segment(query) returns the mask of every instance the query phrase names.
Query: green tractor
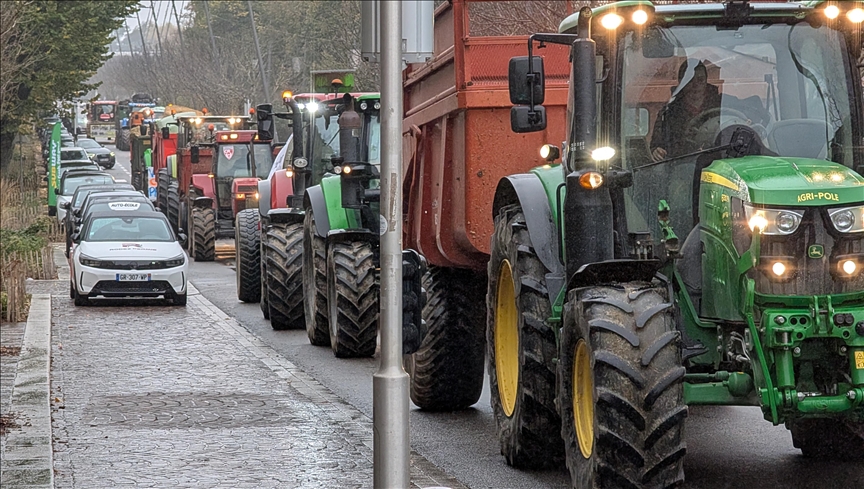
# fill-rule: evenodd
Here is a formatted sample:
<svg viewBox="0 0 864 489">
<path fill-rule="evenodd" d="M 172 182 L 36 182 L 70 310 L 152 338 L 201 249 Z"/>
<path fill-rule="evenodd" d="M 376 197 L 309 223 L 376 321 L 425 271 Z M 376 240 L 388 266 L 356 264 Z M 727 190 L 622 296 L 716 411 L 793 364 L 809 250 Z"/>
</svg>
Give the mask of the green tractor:
<svg viewBox="0 0 864 489">
<path fill-rule="evenodd" d="M 683 482 L 684 427 L 690 405 L 760 406 L 766 421 L 789 428 L 793 444 L 807 457 L 864 459 L 864 182 L 864 104 L 859 67 L 864 2 L 733 2 L 695 5 L 655 5 L 648 1 L 624 1 L 578 12 L 562 21 L 558 33 L 532 35 L 527 55 L 510 60 L 511 129 L 517 133 L 545 130 L 543 47 L 552 43 L 567 46 L 572 64 L 566 118 L 566 142 L 540 151 L 550 164 L 500 180 L 496 191 L 487 301 L 488 370 L 501 450 L 510 465 L 533 468 L 566 460 L 574 487 L 673 487 Z"/>
<path fill-rule="evenodd" d="M 379 311 L 377 270 L 378 257 L 380 178 L 380 95 L 365 94 L 346 98 L 336 121 L 338 125 L 338 143 L 329 163 L 333 171 L 321 179 L 320 184 L 307 189 L 304 205 L 305 209 L 303 267 L 304 313 L 309 340 L 313 345 L 330 346 L 338 357 L 367 357 L 375 354 Z"/>
</svg>

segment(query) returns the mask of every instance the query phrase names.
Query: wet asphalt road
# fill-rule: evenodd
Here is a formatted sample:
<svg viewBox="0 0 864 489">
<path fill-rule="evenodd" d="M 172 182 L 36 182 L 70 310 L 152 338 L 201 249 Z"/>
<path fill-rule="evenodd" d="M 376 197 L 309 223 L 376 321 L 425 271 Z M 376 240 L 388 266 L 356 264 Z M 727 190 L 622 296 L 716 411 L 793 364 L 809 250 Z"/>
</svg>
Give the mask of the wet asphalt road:
<svg viewBox="0 0 864 489">
<path fill-rule="evenodd" d="M 687 425 L 686 488 L 701 489 L 774 489 L 778 487 L 793 489 L 826 488 L 850 489 L 864 487 L 864 462 L 814 462 L 803 459 L 793 446 L 787 430 L 764 421 L 758 408 L 728 407 L 692 407 Z M 445 471 L 471 488 L 569 488 L 569 476 L 565 469 L 544 471 L 521 471 L 510 468 L 499 454 L 494 419 L 489 405 L 488 378 L 481 399 L 472 409 L 453 413 L 425 413 L 412 406 L 410 417 L 412 448 Z M 190 279 L 204 296 L 258 337 L 342 398 L 367 415 L 372 417 L 372 376 L 377 367 L 377 359 L 336 360 L 329 348 L 315 347 L 309 344 L 305 331 L 274 331 L 262 317 L 258 304 L 242 304 L 236 297 L 233 263 L 230 259 L 208 263 L 192 263 Z M 130 180 L 128 152 L 116 152 L 118 165 L 110 171 L 118 179 Z"/>
</svg>

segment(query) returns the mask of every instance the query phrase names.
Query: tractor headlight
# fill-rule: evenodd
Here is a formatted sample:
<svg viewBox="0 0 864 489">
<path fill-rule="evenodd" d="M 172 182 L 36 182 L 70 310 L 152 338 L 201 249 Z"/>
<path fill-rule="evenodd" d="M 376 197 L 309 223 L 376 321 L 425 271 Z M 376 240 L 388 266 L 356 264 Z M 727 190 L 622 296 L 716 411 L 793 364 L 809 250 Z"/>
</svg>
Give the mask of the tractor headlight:
<svg viewBox="0 0 864 489">
<path fill-rule="evenodd" d="M 829 210 L 828 212 L 835 229 L 843 233 L 854 233 L 864 231 L 864 206 L 853 207 L 834 209 Z"/>
<path fill-rule="evenodd" d="M 803 217 L 803 212 L 790 210 L 772 209 L 756 208 L 749 205 L 745 204 L 745 213 L 748 225 L 753 232 L 758 232 L 764 235 L 789 235 L 797 231 Z"/>
</svg>

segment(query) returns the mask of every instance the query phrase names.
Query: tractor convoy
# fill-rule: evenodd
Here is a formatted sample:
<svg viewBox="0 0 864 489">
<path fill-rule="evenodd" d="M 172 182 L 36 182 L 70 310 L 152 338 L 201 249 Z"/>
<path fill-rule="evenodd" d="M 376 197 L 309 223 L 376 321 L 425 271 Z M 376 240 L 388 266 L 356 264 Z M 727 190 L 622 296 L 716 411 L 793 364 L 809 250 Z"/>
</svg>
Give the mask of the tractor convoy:
<svg viewBox="0 0 864 489">
<path fill-rule="evenodd" d="M 573 487 L 668 488 L 682 484 L 688 405 L 758 406 L 769 423 L 785 425 L 804 457 L 864 459 L 864 98 L 861 77 L 864 1 L 682 3 L 630 0 L 562 13 L 558 32 L 516 36 L 474 36 L 471 0 L 450 0 L 435 9 L 433 58 L 403 70 L 404 364 L 411 378 L 410 399 L 424 411 L 455 411 L 478 402 L 487 372 L 500 449 L 508 464 L 519 468 L 568 467 Z M 379 311 L 380 94 L 354 92 L 337 79 L 320 93 L 283 93 L 284 112 L 264 103 L 242 118 L 179 111 L 143 126 L 131 138 L 135 188 L 155 188 L 154 199 L 179 233 L 190 232 L 187 246 L 197 261 L 214 260 L 216 238 L 235 237 L 237 298 L 259 305 L 274 329 L 305 329 L 311 345 L 330 346 L 337 357 L 370 357 L 376 353 Z M 286 119 L 291 130 L 283 146 L 276 143 L 274 118 Z"/>
</svg>

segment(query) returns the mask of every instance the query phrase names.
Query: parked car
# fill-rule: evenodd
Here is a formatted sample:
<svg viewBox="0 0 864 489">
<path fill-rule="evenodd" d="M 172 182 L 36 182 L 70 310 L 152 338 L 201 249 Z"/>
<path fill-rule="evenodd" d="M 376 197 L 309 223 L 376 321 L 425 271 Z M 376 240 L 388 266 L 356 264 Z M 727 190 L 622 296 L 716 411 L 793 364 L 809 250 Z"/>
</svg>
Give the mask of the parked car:
<svg viewBox="0 0 864 489">
<path fill-rule="evenodd" d="M 71 234 L 75 227 L 77 213 L 82 206 L 86 197 L 91 193 L 98 191 L 104 191 L 108 192 L 113 191 L 129 190 L 130 191 L 134 190 L 131 184 L 125 184 L 111 183 L 113 184 L 96 185 L 92 184 L 86 185 L 80 185 L 73 194 L 66 212 L 64 227 L 66 236 L 66 255 L 68 259 L 71 242 Z"/>
<path fill-rule="evenodd" d="M 114 167 L 116 163 L 116 158 L 115 153 L 93 139 L 85 138 L 78 138 L 77 146 L 84 149 L 92 161 L 107 169 L 110 169 Z"/>
<path fill-rule="evenodd" d="M 62 225 L 65 220 L 65 216 L 70 202 L 75 191 L 80 185 L 95 184 L 105 184 L 114 183 L 114 179 L 112 175 L 100 171 L 68 171 L 63 174 L 55 190 L 57 197 L 57 214 L 58 220 Z"/>
<path fill-rule="evenodd" d="M 163 297 L 172 301 L 174 305 L 186 306 L 187 300 L 188 258 L 164 215 L 157 212 L 108 212 L 91 213 L 84 222 L 81 231 L 72 237 L 76 242 L 70 262 L 70 295 L 76 306 L 89 305 L 92 297 Z"/>
<path fill-rule="evenodd" d="M 138 191 L 127 191 L 103 192 L 99 192 L 92 194 L 94 198 L 88 198 L 72 219 L 72 230 L 69 234 L 68 245 L 70 251 L 73 245 L 71 235 L 80 230 L 81 225 L 92 212 L 117 211 L 127 210 L 130 212 L 156 211 L 155 207 L 152 202 L 145 196 Z"/>
</svg>

